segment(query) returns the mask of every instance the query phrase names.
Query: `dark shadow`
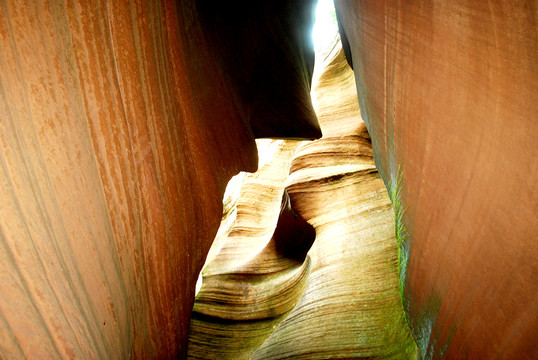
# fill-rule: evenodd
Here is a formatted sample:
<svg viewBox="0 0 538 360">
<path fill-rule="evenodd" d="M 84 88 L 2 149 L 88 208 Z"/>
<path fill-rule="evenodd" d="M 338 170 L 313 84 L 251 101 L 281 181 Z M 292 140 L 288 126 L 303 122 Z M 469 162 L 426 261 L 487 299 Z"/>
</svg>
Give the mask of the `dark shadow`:
<svg viewBox="0 0 538 360">
<path fill-rule="evenodd" d="M 290 198 L 285 189 L 283 196 L 280 215 L 273 235 L 273 239 L 277 253 L 287 258 L 293 259 L 302 262 L 305 260 L 307 254 L 314 242 L 316 236 L 316 232 L 313 226 L 293 211 Z"/>
</svg>

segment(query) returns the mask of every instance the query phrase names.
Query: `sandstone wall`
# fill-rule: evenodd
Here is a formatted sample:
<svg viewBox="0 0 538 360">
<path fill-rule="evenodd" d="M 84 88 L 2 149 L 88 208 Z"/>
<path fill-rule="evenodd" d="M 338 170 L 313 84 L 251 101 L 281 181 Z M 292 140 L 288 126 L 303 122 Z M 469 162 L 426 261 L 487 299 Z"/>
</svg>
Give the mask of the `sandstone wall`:
<svg viewBox="0 0 538 360">
<path fill-rule="evenodd" d="M 2 1 L 0 12 L 0 357 L 9 359 L 30 358 L 97 358 L 108 359 L 184 357 L 196 280 L 220 222 L 224 189 L 230 177 L 241 170 L 256 170 L 255 125 L 259 118 L 254 103 L 262 100 L 258 97 L 242 101 L 241 94 L 259 85 L 254 82 L 239 90 L 223 54 L 214 49 L 215 35 L 204 23 L 201 1 L 139 1 Z M 295 107 L 285 107 L 277 114 L 265 114 L 262 120 L 273 136 L 308 138 L 319 136 L 319 129 L 310 104 L 308 88 L 311 65 L 304 58 L 312 55 L 301 40 L 312 20 L 310 0 L 284 6 L 252 5 L 248 10 L 267 21 L 243 24 L 252 30 L 262 32 L 275 49 L 282 40 L 298 52 L 291 55 L 282 50 L 269 57 L 244 51 L 239 53 L 242 76 L 254 76 L 261 84 L 275 80 L 271 70 L 264 74 L 257 69 L 279 69 L 279 86 L 294 88 Z M 273 87 L 262 94 L 265 106 L 280 109 L 282 94 Z M 281 118 L 307 119 L 298 127 L 288 127 Z M 235 42 L 234 34 L 222 31 L 220 41 Z M 295 22 L 281 21 L 293 13 L 301 20 Z M 236 7 L 240 15 L 247 11 Z"/>
<path fill-rule="evenodd" d="M 538 161 L 536 156 L 538 97 L 538 13 L 536 1 L 394 1 L 335 1 L 341 28 L 347 41 L 348 57 L 354 68 L 361 111 L 371 136 L 377 166 L 386 184 L 399 199 L 401 222 L 407 234 L 402 250 L 408 271 L 402 273 L 405 289 L 406 305 L 414 334 L 426 358 L 536 358 L 538 354 L 538 297 L 538 243 L 536 239 L 538 195 L 535 184 L 538 173 Z"/>
</svg>

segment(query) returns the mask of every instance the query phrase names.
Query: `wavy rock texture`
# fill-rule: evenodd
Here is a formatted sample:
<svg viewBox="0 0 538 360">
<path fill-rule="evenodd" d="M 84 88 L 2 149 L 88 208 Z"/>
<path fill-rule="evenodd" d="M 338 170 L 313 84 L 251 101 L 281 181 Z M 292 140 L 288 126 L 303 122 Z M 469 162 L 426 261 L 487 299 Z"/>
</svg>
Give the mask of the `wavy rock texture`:
<svg viewBox="0 0 538 360">
<path fill-rule="evenodd" d="M 257 352 L 253 359 L 278 359 L 287 358 L 310 359 L 347 358 L 414 358 L 416 354 L 414 343 L 406 323 L 398 288 L 397 267 L 397 248 L 394 233 L 394 215 L 385 187 L 376 170 L 372 156 L 371 144 L 365 126 L 360 117 L 353 84 L 353 73 L 347 65 L 341 47 L 336 47 L 328 56 L 326 69 L 320 77 L 314 89 L 316 108 L 324 135 L 322 139 L 302 145 L 295 154 L 286 186 L 295 211 L 315 227 L 317 237 L 309 253 L 311 268 L 305 292 L 293 310 Z"/>
<path fill-rule="evenodd" d="M 278 228 L 291 228 L 282 222 L 290 211 L 284 187 L 293 153 L 301 142 L 295 141 L 273 141 L 273 157 L 271 162 L 262 167 L 254 174 L 247 174 L 242 182 L 236 210 L 238 216 L 229 231 L 223 231 L 221 238 L 217 237 L 208 257 L 208 262 L 202 273 L 203 283 L 194 305 L 190 332 L 188 357 L 204 359 L 248 359 L 293 307 L 301 295 L 309 268 L 309 262 L 298 261 L 283 255 L 279 248 Z M 315 234 L 311 226 L 292 215 L 291 229 L 300 229 L 313 241 Z M 222 224 L 225 228 L 228 216 L 224 216 Z"/>
<path fill-rule="evenodd" d="M 353 74 L 347 64 L 340 46 L 335 46 L 322 63 L 314 91 L 316 108 L 324 135 L 322 139 L 301 145 L 297 152 L 280 153 L 273 168 L 264 167 L 255 174 L 247 176 L 239 201 L 236 222 L 219 253 L 204 269 L 204 284 L 195 302 L 189 347 L 189 358 L 243 358 L 266 359 L 298 358 L 313 359 L 342 358 L 415 358 L 416 350 L 404 317 L 398 286 L 396 241 L 394 235 L 394 214 L 383 183 L 379 177 L 373 161 L 370 141 L 358 110 Z M 315 227 L 316 239 L 303 264 L 304 254 L 296 249 L 290 250 L 291 244 L 300 243 L 299 249 L 310 249 L 311 243 L 297 234 L 296 227 L 279 227 L 287 217 L 281 213 L 271 241 L 260 252 L 258 243 L 266 244 L 276 223 L 277 208 L 285 181 L 293 210 Z M 279 237 L 284 238 L 288 251 L 276 251 Z M 280 190 L 269 197 L 268 183 Z M 284 167 L 280 156 L 288 159 Z M 257 229 L 247 235 L 245 229 Z M 291 163 L 291 175 L 287 176 Z"/>
<path fill-rule="evenodd" d="M 238 73 L 258 80 L 239 89 L 242 78 L 234 79 L 233 60 L 214 49 L 215 33 L 205 25 L 201 2 L 32 1 L 0 1 L 0 358 L 92 358 L 111 359 L 184 357 L 196 280 L 222 217 L 221 199 L 228 179 L 239 171 L 256 169 L 255 135 L 264 136 L 259 127 L 269 127 L 273 136 L 312 138 L 320 135 L 309 98 L 308 47 L 301 41 L 312 20 L 310 1 L 248 8 L 266 21 L 244 24 L 249 31 L 261 33 L 272 45 L 273 55 L 239 53 Z M 264 105 L 281 111 L 257 117 L 259 97 L 243 99 L 242 94 L 264 83 L 274 84 L 262 93 Z M 288 84 L 294 93 L 294 102 L 281 107 L 282 91 Z M 217 40 L 231 44 L 233 33 L 222 31 Z M 300 126 L 289 126 L 280 119 L 299 119 Z M 278 43 L 286 43 L 285 50 L 279 49 Z M 296 15 L 297 21 L 282 21 Z M 295 47 L 293 55 L 286 49 Z"/>
<path fill-rule="evenodd" d="M 425 358 L 471 358 L 538 359 L 538 244 L 536 240 L 538 195 L 535 182 L 538 175 L 538 160 L 536 156 L 538 99 L 538 10 L 536 1 L 408 1 L 394 2 L 341 0 L 335 3 L 355 73 L 362 114 L 371 134 L 376 163 L 385 182 L 401 195 L 402 223 L 408 234 L 403 250 L 407 255 L 407 277 L 403 271 L 406 303 L 413 332 Z"/>
</svg>

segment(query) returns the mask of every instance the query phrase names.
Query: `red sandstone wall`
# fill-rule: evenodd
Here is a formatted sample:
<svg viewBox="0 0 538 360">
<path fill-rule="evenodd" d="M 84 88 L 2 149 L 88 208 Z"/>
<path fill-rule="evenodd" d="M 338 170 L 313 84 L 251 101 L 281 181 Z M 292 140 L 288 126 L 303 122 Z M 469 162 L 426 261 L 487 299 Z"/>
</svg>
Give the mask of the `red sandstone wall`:
<svg viewBox="0 0 538 360">
<path fill-rule="evenodd" d="M 0 11 L 0 358 L 173 358 L 184 355 L 196 279 L 219 224 L 222 210 L 221 198 L 228 179 L 240 170 L 256 170 L 256 152 L 251 127 L 256 121 L 249 104 L 242 104 L 219 56 L 212 51 L 210 34 L 201 26 L 195 1 L 138 2 L 86 1 L 49 2 L 33 1 L 3 1 Z M 305 104 L 303 116 L 312 126 L 288 131 L 282 121 L 272 129 L 276 134 L 299 137 L 320 133 L 313 112 Z M 291 83 L 309 83 L 299 75 L 309 72 L 304 61 L 296 57 L 284 78 Z M 287 24 L 275 26 L 275 37 L 285 33 Z M 296 11 L 310 11 L 308 2 L 300 2 Z M 296 97 L 309 105 L 308 90 Z M 278 107 L 278 102 L 266 97 L 267 106 Z M 255 57 L 252 61 L 264 68 L 263 61 Z M 267 60 L 278 65 L 278 56 Z M 269 12 L 266 19 L 279 18 Z"/>
<path fill-rule="evenodd" d="M 408 235 L 406 242 L 408 257 L 405 295 L 413 332 L 426 358 L 502 358 L 507 359 L 536 358 L 538 354 L 538 274 L 537 209 L 538 197 L 535 184 L 538 173 L 538 161 L 536 156 L 538 99 L 538 14 L 536 1 L 395 1 L 335 1 L 340 22 L 348 41 L 357 83 L 362 114 L 371 134 L 376 162 L 386 183 L 393 187 L 400 171 L 403 219 Z"/>
</svg>

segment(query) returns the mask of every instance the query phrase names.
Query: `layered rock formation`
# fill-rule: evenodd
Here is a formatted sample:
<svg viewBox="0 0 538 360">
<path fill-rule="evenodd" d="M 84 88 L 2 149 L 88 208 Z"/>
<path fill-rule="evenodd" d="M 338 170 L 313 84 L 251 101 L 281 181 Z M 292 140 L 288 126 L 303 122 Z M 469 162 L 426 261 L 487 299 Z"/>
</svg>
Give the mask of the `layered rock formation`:
<svg viewBox="0 0 538 360">
<path fill-rule="evenodd" d="M 294 209 L 316 229 L 316 240 L 309 253 L 311 268 L 304 294 L 294 309 L 256 353 L 253 359 L 323 359 L 334 358 L 357 359 L 368 358 L 391 359 L 413 359 L 416 355 L 415 345 L 406 323 L 399 292 L 397 270 L 397 249 L 394 231 L 394 214 L 384 185 L 378 174 L 373 161 L 370 139 L 360 116 L 353 84 L 353 72 L 348 68 L 341 48 L 336 48 L 326 60 L 327 66 L 314 89 L 318 115 L 324 136 L 299 148 L 293 160 L 287 186 Z"/>
<path fill-rule="evenodd" d="M 301 145 L 296 152 L 297 143 L 286 143 L 276 155 L 273 162 L 244 180 L 237 207 L 237 220 L 226 237 L 224 246 L 218 238 L 215 247 L 218 254 L 209 261 L 204 271 L 204 284 L 195 302 L 189 345 L 189 358 L 212 359 L 271 359 L 294 358 L 316 359 L 339 358 L 416 358 L 416 349 L 405 320 L 398 286 L 397 265 L 397 248 L 394 233 L 394 214 L 383 183 L 377 173 L 373 160 L 370 140 L 357 105 L 353 74 L 347 64 L 341 47 L 336 45 L 325 59 L 321 59 L 314 92 L 316 108 L 324 136 L 319 140 Z M 278 251 L 279 234 L 286 233 L 285 244 L 305 244 L 300 249 L 309 249 L 312 243 L 294 233 L 278 230 L 287 216 L 281 213 L 277 224 L 278 206 L 285 184 L 294 211 L 314 227 L 316 239 L 306 258 L 301 251 Z M 300 220 L 292 216 L 296 229 Z M 225 214 L 223 228 L 228 222 L 229 215 Z M 301 234 L 310 234 L 307 228 L 302 228 Z"/>
<path fill-rule="evenodd" d="M 287 229 L 303 229 L 302 233 L 313 242 L 315 235 L 314 229 L 300 218 L 290 215 L 289 203 L 284 188 L 293 154 L 300 141 L 273 141 L 273 154 L 271 162 L 263 166 L 254 174 L 247 175 L 242 182 L 236 207 L 230 206 L 224 213 L 221 229 L 228 229 L 219 233 L 211 249 L 203 274 L 203 283 L 194 305 L 190 332 L 188 357 L 202 359 L 248 359 L 296 304 L 303 291 L 309 268 L 309 261 L 297 260 L 283 254 L 281 243 L 291 243 L 300 238 L 279 238 L 276 229 L 284 227 L 282 233 L 288 234 Z M 229 220 L 237 212 L 235 221 L 228 228 Z M 289 215 L 293 221 L 285 221 Z"/>
<path fill-rule="evenodd" d="M 242 170 L 256 170 L 255 134 L 312 139 L 320 134 L 309 99 L 310 48 L 303 40 L 312 21 L 311 1 L 271 5 L 252 5 L 248 10 L 266 22 L 249 22 L 250 17 L 239 16 L 235 25 L 264 35 L 263 42 L 271 42 L 272 55 L 250 52 L 253 42 L 243 38 L 244 51 L 236 53 L 241 76 L 230 71 L 234 58 L 214 48 L 216 40 L 241 47 L 232 31 L 215 34 L 205 23 L 206 3 L 193 1 L 135 2 L 88 1 L 52 2 L 30 0 L 1 2 L 0 12 L 0 357 L 9 359 L 32 358 L 183 358 L 196 280 L 221 219 L 223 189 L 231 176 Z M 282 106 L 282 88 L 293 92 L 294 106 Z M 260 84 L 278 82 L 273 86 L 261 92 Z M 256 79 L 256 83 L 242 84 L 246 75 Z M 300 126 L 290 126 L 283 119 L 292 119 Z M 235 6 L 238 15 L 246 14 L 242 7 Z M 251 98 L 243 98 L 246 91 L 257 95 Z M 280 110 L 267 114 L 266 107 Z M 258 106 L 262 95 L 264 107 Z"/>
<path fill-rule="evenodd" d="M 407 263 L 407 273 L 402 271 L 406 303 L 413 332 L 426 358 L 475 358 L 529 359 L 538 357 L 538 281 L 538 243 L 536 239 L 538 195 L 535 184 L 538 173 L 538 161 L 536 156 L 538 97 L 538 11 L 536 1 L 495 0 L 486 2 L 442 1 L 383 2 L 342 0 L 335 2 L 340 24 L 347 42 L 348 57 L 354 68 L 362 114 L 371 135 L 376 163 L 383 178 L 400 203 L 401 233 L 408 233 L 402 248 L 402 264 Z"/>
</svg>

